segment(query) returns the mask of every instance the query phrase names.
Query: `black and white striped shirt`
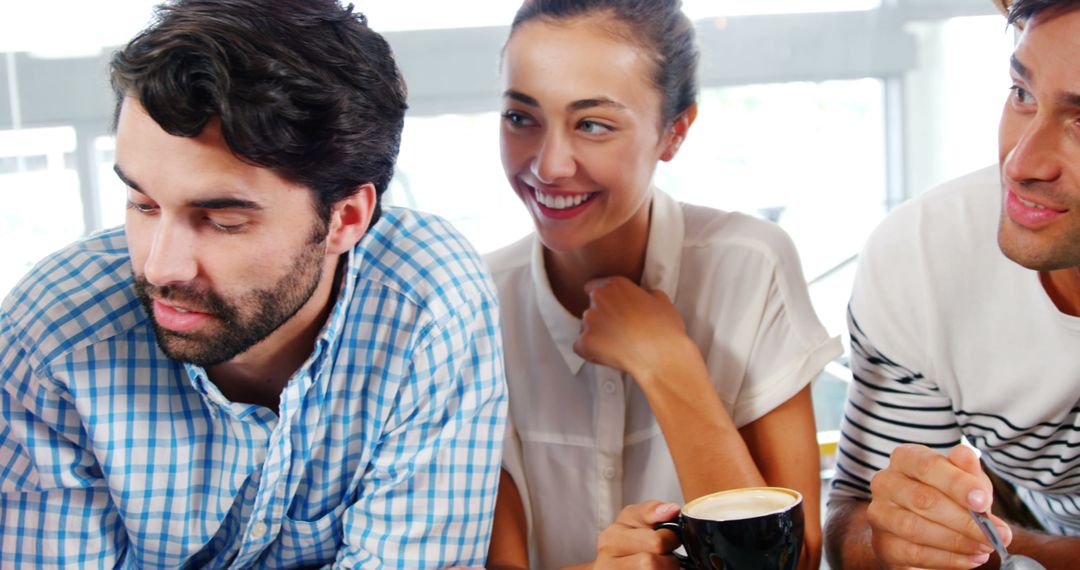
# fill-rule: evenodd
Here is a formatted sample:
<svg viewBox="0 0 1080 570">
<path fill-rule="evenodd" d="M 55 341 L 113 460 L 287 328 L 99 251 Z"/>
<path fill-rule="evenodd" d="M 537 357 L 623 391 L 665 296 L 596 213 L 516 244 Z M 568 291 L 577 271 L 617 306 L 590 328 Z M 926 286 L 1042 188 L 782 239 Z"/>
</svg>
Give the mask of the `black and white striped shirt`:
<svg viewBox="0 0 1080 570">
<path fill-rule="evenodd" d="M 887 465 L 890 452 L 900 443 L 915 442 L 945 452 L 964 438 L 981 451 L 986 465 L 1017 486 L 1017 492 L 1050 533 L 1080 536 L 1080 318 L 1062 314 L 1048 297 L 1036 273 L 1011 262 L 999 250 L 996 237 L 1001 192 L 996 167 L 974 173 L 935 190 L 899 208 L 877 229 L 864 249 L 849 310 L 853 374 L 838 453 L 837 471 L 828 500 L 869 499 L 872 474 Z"/>
</svg>

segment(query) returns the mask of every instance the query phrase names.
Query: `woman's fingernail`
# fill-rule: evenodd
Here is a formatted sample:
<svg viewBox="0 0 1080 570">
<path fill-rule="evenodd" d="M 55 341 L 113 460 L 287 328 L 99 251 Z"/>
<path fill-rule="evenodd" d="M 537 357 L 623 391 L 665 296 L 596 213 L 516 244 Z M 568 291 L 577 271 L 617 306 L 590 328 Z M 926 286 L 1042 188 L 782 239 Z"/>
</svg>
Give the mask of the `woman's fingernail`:
<svg viewBox="0 0 1080 570">
<path fill-rule="evenodd" d="M 987 493 L 981 490 L 973 490 L 968 496 L 969 506 L 974 510 L 980 512 L 985 512 L 989 507 L 989 497 Z"/>
<path fill-rule="evenodd" d="M 658 505 L 655 511 L 658 514 L 662 515 L 671 513 L 679 509 L 678 505 L 671 503 L 664 503 L 659 505 Z"/>
<path fill-rule="evenodd" d="M 975 555 L 970 557 L 970 561 L 976 565 L 981 565 L 987 563 L 990 557 L 990 554 L 981 554 Z"/>
</svg>

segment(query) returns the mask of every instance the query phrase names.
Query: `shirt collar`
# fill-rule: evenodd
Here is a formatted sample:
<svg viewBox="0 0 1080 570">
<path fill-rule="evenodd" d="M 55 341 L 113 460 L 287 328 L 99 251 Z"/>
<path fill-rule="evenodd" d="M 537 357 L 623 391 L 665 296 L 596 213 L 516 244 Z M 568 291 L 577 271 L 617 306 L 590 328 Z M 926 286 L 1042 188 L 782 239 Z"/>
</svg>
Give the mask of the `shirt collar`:
<svg viewBox="0 0 1080 570">
<path fill-rule="evenodd" d="M 676 298 L 677 288 L 681 265 L 681 256 L 685 235 L 685 226 L 682 209 L 678 202 L 662 191 L 654 187 L 650 226 L 642 284 L 643 288 L 663 291 L 672 301 Z"/>
<path fill-rule="evenodd" d="M 574 352 L 572 347 L 580 333 L 581 322 L 562 306 L 553 293 L 544 263 L 543 246 L 538 236 L 534 234 L 531 255 L 531 272 L 539 313 L 556 347 L 572 373 L 576 375 L 584 363 L 583 359 Z"/>
<path fill-rule="evenodd" d="M 333 345 L 333 340 L 341 335 L 348 312 L 348 308 L 351 304 L 361 268 L 362 256 L 357 253 L 360 243 L 347 252 L 345 262 L 339 277 L 338 294 L 331 312 L 317 339 L 315 353 L 325 350 L 327 346 Z"/>
<path fill-rule="evenodd" d="M 671 300 L 675 299 L 681 262 L 682 245 L 685 233 L 684 220 L 679 202 L 653 186 L 649 233 L 642 284 L 645 288 L 662 290 Z M 573 351 L 573 345 L 580 334 L 581 321 L 568 312 L 556 298 L 550 284 L 544 263 L 543 247 L 539 237 L 534 234 L 531 253 L 531 272 L 540 316 L 563 359 L 572 373 L 576 375 L 586 361 Z"/>
</svg>

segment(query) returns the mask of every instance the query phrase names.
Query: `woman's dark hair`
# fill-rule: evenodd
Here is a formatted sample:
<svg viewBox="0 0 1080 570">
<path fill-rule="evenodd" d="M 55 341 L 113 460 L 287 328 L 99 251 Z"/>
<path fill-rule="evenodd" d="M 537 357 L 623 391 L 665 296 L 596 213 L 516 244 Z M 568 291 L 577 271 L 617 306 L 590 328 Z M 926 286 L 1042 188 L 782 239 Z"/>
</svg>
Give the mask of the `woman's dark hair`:
<svg viewBox="0 0 1080 570">
<path fill-rule="evenodd" d="M 1014 0 L 1010 7 L 1008 18 L 1009 24 L 1019 24 L 1027 21 L 1039 14 L 1048 11 L 1052 11 L 1059 14 L 1075 10 L 1080 9 L 1080 0 Z"/>
<path fill-rule="evenodd" d="M 180 0 L 158 6 L 155 21 L 112 57 L 111 80 L 116 96 L 116 118 L 125 96 L 135 96 L 152 119 L 170 135 L 197 137 L 212 118 L 219 118 L 223 138 L 235 156 L 255 165 L 268 167 L 286 179 L 309 187 L 314 192 L 316 209 L 325 224 L 335 203 L 354 193 L 359 185 L 371 182 L 380 198 L 392 178 L 406 109 L 406 88 L 386 41 L 367 26 L 365 17 L 333 0 Z M 382 212 L 377 198 L 372 224 Z"/>
<path fill-rule="evenodd" d="M 681 0 L 525 0 L 513 20 L 511 35 L 522 25 L 532 20 L 543 19 L 555 21 L 596 14 L 605 15 L 622 24 L 623 28 L 613 27 L 610 31 L 629 41 L 639 44 L 650 56 L 654 65 L 652 81 L 662 95 L 661 119 L 665 127 L 695 102 L 698 90 L 697 73 L 699 54 L 693 25 L 681 10 Z"/>
</svg>

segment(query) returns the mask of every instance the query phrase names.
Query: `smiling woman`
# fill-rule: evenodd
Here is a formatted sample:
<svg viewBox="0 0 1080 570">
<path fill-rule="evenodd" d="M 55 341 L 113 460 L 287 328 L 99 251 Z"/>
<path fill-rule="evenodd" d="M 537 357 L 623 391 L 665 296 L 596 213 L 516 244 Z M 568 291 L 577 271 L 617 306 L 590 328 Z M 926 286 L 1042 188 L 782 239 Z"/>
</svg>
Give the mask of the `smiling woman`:
<svg viewBox="0 0 1080 570">
<path fill-rule="evenodd" d="M 663 566 L 677 544 L 671 534 L 653 540 L 652 526 L 675 515 L 675 504 L 722 489 L 768 485 L 795 488 L 806 496 L 807 521 L 800 568 L 816 568 L 820 550 L 817 451 L 809 383 L 841 349 L 812 314 L 796 253 L 786 235 L 772 224 L 742 215 L 678 202 L 652 184 L 657 163 L 675 160 L 698 115 L 698 53 L 693 28 L 675 0 L 528 0 L 517 12 L 502 56 L 502 162 L 507 180 L 533 219 L 535 233 L 487 257 L 500 297 L 511 412 L 491 557 L 499 565 L 553 568 L 589 563 L 601 567 L 645 560 Z M 572 491 L 564 483 L 578 480 Z"/>
</svg>

